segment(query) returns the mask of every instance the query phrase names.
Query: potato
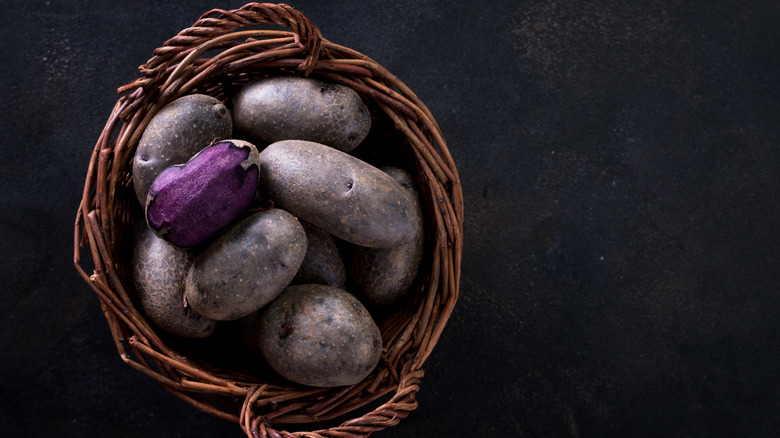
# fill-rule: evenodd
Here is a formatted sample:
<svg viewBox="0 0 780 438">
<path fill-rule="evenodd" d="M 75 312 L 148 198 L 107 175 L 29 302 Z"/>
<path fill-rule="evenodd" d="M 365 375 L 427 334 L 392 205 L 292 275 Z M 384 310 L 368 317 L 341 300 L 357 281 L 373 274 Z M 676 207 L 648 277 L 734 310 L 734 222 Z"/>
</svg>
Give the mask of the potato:
<svg viewBox="0 0 780 438">
<path fill-rule="evenodd" d="M 414 206 L 414 217 L 417 225 L 414 238 L 408 243 L 390 248 L 376 248 L 356 247 L 352 253 L 352 258 L 350 264 L 350 279 L 355 293 L 368 308 L 379 308 L 389 305 L 397 300 L 407 292 L 411 286 L 417 273 L 422 256 L 424 233 L 423 212 L 412 176 L 404 170 L 399 168 L 382 168 L 382 170 L 391 176 L 402 185 Z"/>
<path fill-rule="evenodd" d="M 322 387 L 329 387 L 355 384 L 367 377 L 377 365 L 382 351 L 381 333 L 367 310 L 355 297 L 341 289 L 323 285 L 295 285 L 287 288 L 260 313 L 259 343 L 262 354 L 273 369 L 283 377 L 299 384 Z"/>
<path fill-rule="evenodd" d="M 303 263 L 292 282 L 299 284 L 323 284 L 338 287 L 343 287 L 346 280 L 346 270 L 337 246 L 331 235 L 320 228 L 303 221 L 302 224 L 306 233 L 308 244 L 307 251 Z"/>
<path fill-rule="evenodd" d="M 201 243 L 225 227 L 249 208 L 257 191 L 259 172 L 258 151 L 252 144 L 241 140 L 230 140 L 220 142 L 205 148 L 184 164 L 171 166 L 158 175 L 150 189 L 146 204 L 146 217 L 148 225 L 160 237 L 180 247 L 189 247 Z"/>
<path fill-rule="evenodd" d="M 242 219 L 212 241 L 195 259 L 186 279 L 184 296 L 187 302 L 198 312 L 207 317 L 221 321 L 238 319 L 257 310 L 272 300 L 290 283 L 303 261 L 307 246 L 306 235 L 298 220 L 289 213 L 278 208 L 253 213 Z"/>
<path fill-rule="evenodd" d="M 133 184 L 139 202 L 144 206 L 150 188 L 156 177 L 169 166 L 187 162 L 191 157 L 217 139 L 224 139 L 232 137 L 232 118 L 226 107 L 216 98 L 201 94 L 194 94 L 181 97 L 166 105 L 153 116 L 140 138 L 133 162 Z"/>
<path fill-rule="evenodd" d="M 202 338 L 211 335 L 217 325 L 216 321 L 202 316 L 186 305 L 183 296 L 185 278 L 194 258 L 191 251 L 178 249 L 157 236 L 142 222 L 136 226 L 132 260 L 133 279 L 142 310 L 153 324 L 170 335 L 191 338 Z"/>
<path fill-rule="evenodd" d="M 333 84 L 310 78 L 291 76 L 265 77 L 247 85 L 240 90 L 233 100 L 233 117 L 237 131 L 244 133 L 259 147 L 278 141 L 289 139 L 307 140 L 325 144 L 349 153 L 364 140 L 370 130 L 371 118 L 367 107 L 354 90 L 338 84 Z"/>
<path fill-rule="evenodd" d="M 277 206 L 290 212 L 300 219 L 311 223 L 344 240 L 360 246 L 388 248 L 407 243 L 414 238 L 417 226 L 414 206 L 399 183 L 377 168 L 348 154 L 318 143 L 296 140 L 287 140 L 271 144 L 260 153 L 261 172 L 260 179 L 261 194 L 270 198 Z"/>
</svg>

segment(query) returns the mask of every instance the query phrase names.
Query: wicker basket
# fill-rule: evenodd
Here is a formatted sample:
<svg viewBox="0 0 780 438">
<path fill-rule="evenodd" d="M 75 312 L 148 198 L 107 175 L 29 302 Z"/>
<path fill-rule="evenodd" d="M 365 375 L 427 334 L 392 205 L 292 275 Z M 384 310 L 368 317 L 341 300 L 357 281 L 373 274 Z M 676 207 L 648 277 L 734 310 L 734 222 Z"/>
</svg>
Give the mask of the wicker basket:
<svg viewBox="0 0 780 438">
<path fill-rule="evenodd" d="M 423 103 L 393 75 L 367 56 L 323 39 L 319 31 L 304 15 L 287 5 L 250 3 L 237 10 L 210 10 L 194 24 L 166 42 L 141 69 L 142 77 L 118 89 L 120 96 L 92 152 L 82 198 L 75 221 L 74 261 L 76 268 L 98 296 L 120 356 L 125 363 L 148 376 L 180 398 L 206 412 L 237 423 L 249 437 L 359 437 L 396 424 L 418 406 L 415 399 L 423 373 L 422 366 L 436 344 L 456 302 L 459 286 L 463 217 L 462 194 L 457 171 L 437 123 Z M 405 302 L 378 320 L 385 346 L 379 366 L 362 382 L 348 387 L 318 388 L 299 386 L 217 364 L 194 354 L 187 344 L 157 333 L 137 307 L 129 267 L 127 236 L 141 213 L 132 189 L 131 162 L 138 139 L 153 115 L 164 105 L 185 94 L 204 93 L 226 100 L 240 85 L 265 74 L 300 74 L 343 84 L 357 91 L 372 109 L 375 124 L 383 125 L 388 139 L 385 147 L 406 156 L 419 186 L 426 217 L 426 251 L 414 289 Z M 271 23 L 288 27 L 293 31 L 258 30 L 254 25 Z M 278 427 L 296 423 L 299 431 L 287 432 Z M 301 424 L 319 428 L 313 432 L 300 431 Z M 83 266 L 88 256 L 93 265 Z"/>
</svg>

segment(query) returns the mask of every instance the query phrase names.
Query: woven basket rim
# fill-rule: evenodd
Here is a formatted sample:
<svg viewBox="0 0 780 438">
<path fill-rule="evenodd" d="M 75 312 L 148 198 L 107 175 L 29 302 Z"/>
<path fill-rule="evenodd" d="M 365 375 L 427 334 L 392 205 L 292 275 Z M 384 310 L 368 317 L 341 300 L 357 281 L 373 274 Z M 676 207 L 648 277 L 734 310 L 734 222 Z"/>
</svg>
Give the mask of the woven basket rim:
<svg viewBox="0 0 780 438">
<path fill-rule="evenodd" d="M 118 88 L 119 97 L 92 152 L 74 230 L 74 266 L 98 296 L 119 355 L 126 364 L 153 379 L 176 396 L 203 411 L 239 423 L 247 436 L 362 437 L 396 424 L 417 407 L 416 396 L 423 373 L 422 366 L 436 345 L 457 301 L 463 240 L 463 200 L 458 173 L 440 128 L 424 103 L 402 82 L 374 60 L 358 52 L 323 39 L 318 28 L 301 13 L 286 4 L 250 3 L 233 10 L 214 9 L 203 14 L 195 23 L 164 43 L 139 70 L 143 76 Z M 426 214 L 428 247 L 414 299 L 379 322 L 385 344 L 382 362 L 370 376 L 356 385 L 338 388 L 318 388 L 273 384 L 256 376 L 246 376 L 232 370 L 221 370 L 188 356 L 157 331 L 134 305 L 132 287 L 123 255 L 123 236 L 134 220 L 130 165 L 137 141 L 152 116 L 167 103 L 184 94 L 205 93 L 225 100 L 228 90 L 263 74 L 292 74 L 316 77 L 350 87 L 378 111 L 390 129 L 403 138 L 402 150 L 410 156 Z M 279 425 L 320 421 L 346 416 L 365 406 L 381 402 L 383 397 L 390 399 L 369 412 L 330 428 L 306 432 L 288 432 L 276 429 Z M 290 31 L 240 29 L 268 23 L 285 25 Z M 84 254 L 93 266 L 85 267 Z"/>
</svg>

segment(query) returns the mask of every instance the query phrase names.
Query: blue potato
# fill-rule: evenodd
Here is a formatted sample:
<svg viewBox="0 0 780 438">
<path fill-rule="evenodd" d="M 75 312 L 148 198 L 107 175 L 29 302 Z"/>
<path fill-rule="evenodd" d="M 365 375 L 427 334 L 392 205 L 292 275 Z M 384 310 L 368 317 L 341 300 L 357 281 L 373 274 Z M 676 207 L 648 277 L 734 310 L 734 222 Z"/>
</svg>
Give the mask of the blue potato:
<svg viewBox="0 0 780 438">
<path fill-rule="evenodd" d="M 323 284 L 343 288 L 346 281 L 346 270 L 338 248 L 332 236 L 322 229 L 306 222 L 301 222 L 306 232 L 308 244 L 306 255 L 300 268 L 292 283 L 299 284 Z"/>
<path fill-rule="evenodd" d="M 287 288 L 271 303 L 261 311 L 259 318 L 259 347 L 268 364 L 281 376 L 291 381 L 304 385 L 322 387 L 331 387 L 355 384 L 367 377 L 375 368 L 382 352 L 382 340 L 380 331 L 367 310 L 356 298 L 344 290 L 324 285 L 295 285 Z"/>
<path fill-rule="evenodd" d="M 324 144 L 349 153 L 364 140 L 370 130 L 371 118 L 368 108 L 355 91 L 343 85 L 333 84 L 310 78 L 295 76 L 273 76 L 264 78 L 249 84 L 242 88 L 233 99 L 233 116 L 236 130 L 244 134 L 259 147 L 282 140 L 291 139 L 307 140 Z"/>
<path fill-rule="evenodd" d="M 407 243 L 413 239 L 417 230 L 417 212 L 402 186 L 389 175 L 375 167 L 355 157 L 330 147 L 314 142 L 295 140 L 286 140 L 269 145 L 260 154 L 260 194 L 269 198 L 279 207 L 290 212 L 300 219 L 318 226 L 334 236 L 360 246 L 387 248 Z"/>
<path fill-rule="evenodd" d="M 351 285 L 355 288 L 354 292 L 364 304 L 373 309 L 390 305 L 406 294 L 412 285 L 418 271 L 423 252 L 424 236 L 423 212 L 418 193 L 414 186 L 414 181 L 411 175 L 403 169 L 397 168 L 381 168 L 401 184 L 414 205 L 416 228 L 414 238 L 408 243 L 389 248 L 378 248 L 356 247 L 352 253 L 352 258 L 349 264 Z"/>
<path fill-rule="evenodd" d="M 141 205 L 145 205 L 147 195 L 155 178 L 165 169 L 173 165 L 185 163 L 198 152 L 215 141 L 232 137 L 232 118 L 230 113 L 220 101 L 213 97 L 201 94 L 194 94 L 181 97 L 166 105 L 153 116 L 141 136 L 133 160 L 133 182 L 136 195 Z"/>
<path fill-rule="evenodd" d="M 299 221 L 288 212 L 278 209 L 271 209 L 253 213 L 237 222 L 209 243 L 195 259 L 186 279 L 185 299 L 195 310 L 203 315 L 216 320 L 235 320 L 250 314 L 270 302 L 289 284 L 300 267 L 306 253 L 307 243 L 305 232 Z"/>
<path fill-rule="evenodd" d="M 183 298 L 185 279 L 194 258 L 192 251 L 179 249 L 157 236 L 143 223 L 139 223 L 135 230 L 135 239 L 132 260 L 134 284 L 143 312 L 156 327 L 171 335 L 188 338 L 202 338 L 211 335 L 216 327 L 216 321 L 204 317 L 188 306 Z"/>
</svg>

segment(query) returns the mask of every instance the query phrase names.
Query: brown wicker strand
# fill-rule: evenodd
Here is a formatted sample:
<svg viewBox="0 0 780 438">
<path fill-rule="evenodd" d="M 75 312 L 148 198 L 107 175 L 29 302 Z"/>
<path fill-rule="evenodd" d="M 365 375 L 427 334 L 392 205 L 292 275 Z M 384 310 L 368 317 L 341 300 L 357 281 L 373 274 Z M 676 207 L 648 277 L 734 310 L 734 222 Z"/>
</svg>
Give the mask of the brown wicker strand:
<svg viewBox="0 0 780 438">
<path fill-rule="evenodd" d="M 350 420 L 334 428 L 309 432 L 296 432 L 292 433 L 276 430 L 267 423 L 264 418 L 259 421 L 248 422 L 255 427 L 246 434 L 251 437 L 256 436 L 263 438 L 279 436 L 291 438 L 355 438 L 364 437 L 372 433 L 396 424 L 418 406 L 414 397 L 419 390 L 419 382 L 424 374 L 422 370 L 411 371 L 409 362 L 401 373 L 404 377 L 398 386 L 397 392 L 393 398 L 373 411 L 358 418 Z M 348 412 L 356 407 L 348 406 L 341 412 L 336 412 L 335 416 Z"/>
<path fill-rule="evenodd" d="M 162 78 L 170 65 L 177 62 L 193 48 L 215 37 L 232 31 L 241 26 L 266 23 L 272 23 L 290 27 L 301 41 L 301 48 L 307 55 L 307 59 L 299 68 L 306 76 L 312 71 L 320 54 L 321 36 L 319 29 L 302 14 L 286 4 L 250 3 L 235 11 L 228 11 L 217 9 L 207 12 L 192 26 L 165 42 L 163 47 L 156 49 L 152 58 L 138 69 L 148 80 L 138 80 L 119 89 L 120 93 L 142 86 L 146 87 Z"/>
</svg>

